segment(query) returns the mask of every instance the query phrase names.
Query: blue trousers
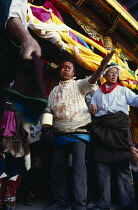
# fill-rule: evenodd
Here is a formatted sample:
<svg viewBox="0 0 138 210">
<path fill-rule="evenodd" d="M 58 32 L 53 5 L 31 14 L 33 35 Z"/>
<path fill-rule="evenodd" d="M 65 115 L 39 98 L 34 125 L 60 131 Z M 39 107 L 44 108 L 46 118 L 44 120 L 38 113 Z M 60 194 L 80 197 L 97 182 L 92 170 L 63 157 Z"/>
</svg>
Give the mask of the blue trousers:
<svg viewBox="0 0 138 210">
<path fill-rule="evenodd" d="M 117 191 L 121 207 L 133 207 L 134 203 L 133 202 L 133 195 L 132 178 L 131 173 L 129 167 L 129 162 L 123 162 L 121 163 L 97 163 L 97 168 L 98 188 L 98 200 L 97 205 L 98 207 L 107 208 L 111 208 L 111 170 L 112 168 L 114 172 L 114 176 L 116 180 L 117 187 Z"/>
<path fill-rule="evenodd" d="M 74 194 L 74 203 L 79 206 L 80 205 L 81 206 L 85 205 L 86 198 L 87 194 L 87 178 L 85 160 L 85 151 L 86 147 L 84 143 L 79 142 L 77 143 L 73 143 L 67 144 L 63 146 L 57 147 L 54 148 L 53 160 L 52 175 L 52 181 L 51 179 L 52 187 L 52 193 L 54 201 L 64 205 L 69 205 L 68 194 L 68 157 L 71 152 L 72 154 L 72 158 L 73 174 L 74 190 L 73 188 Z"/>
</svg>

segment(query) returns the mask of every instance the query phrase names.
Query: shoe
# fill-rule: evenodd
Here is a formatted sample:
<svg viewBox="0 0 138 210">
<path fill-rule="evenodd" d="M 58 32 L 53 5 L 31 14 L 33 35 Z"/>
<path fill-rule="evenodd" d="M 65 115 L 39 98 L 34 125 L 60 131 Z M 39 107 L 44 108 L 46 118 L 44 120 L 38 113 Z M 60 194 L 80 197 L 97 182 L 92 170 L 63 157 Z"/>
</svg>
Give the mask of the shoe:
<svg viewBox="0 0 138 210">
<path fill-rule="evenodd" d="M 28 206 L 32 206 L 33 203 L 32 198 L 31 196 L 28 196 L 25 202 L 25 205 Z"/>
<path fill-rule="evenodd" d="M 78 205 L 73 205 L 71 209 L 74 210 L 87 210 L 86 206 L 79 205 L 77 206 Z"/>
<path fill-rule="evenodd" d="M 105 208 L 97 207 L 93 207 L 90 209 L 88 210 L 110 210 L 110 208 Z"/>
<path fill-rule="evenodd" d="M 95 208 L 96 205 L 92 202 L 87 204 L 87 208 L 85 209 L 89 210 L 93 210 L 91 209 Z"/>
<path fill-rule="evenodd" d="M 55 203 L 56 204 L 53 204 L 44 208 L 43 210 L 62 210 L 61 206 L 60 205 Z"/>
<path fill-rule="evenodd" d="M 44 208 L 43 210 L 70 210 L 70 208 L 65 206 L 63 206 L 57 203 L 55 203 L 51 205 Z"/>
</svg>

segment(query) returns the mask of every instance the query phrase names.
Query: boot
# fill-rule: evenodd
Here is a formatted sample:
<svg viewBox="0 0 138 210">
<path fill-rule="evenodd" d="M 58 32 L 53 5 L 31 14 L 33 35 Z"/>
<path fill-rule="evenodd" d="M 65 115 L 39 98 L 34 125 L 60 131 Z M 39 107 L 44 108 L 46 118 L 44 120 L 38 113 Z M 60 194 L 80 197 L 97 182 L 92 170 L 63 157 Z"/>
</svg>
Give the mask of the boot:
<svg viewBox="0 0 138 210">
<path fill-rule="evenodd" d="M 15 209 L 16 203 L 16 193 L 21 181 L 22 177 L 23 176 L 19 175 L 18 176 L 16 180 L 17 181 L 9 180 L 7 181 L 6 186 L 6 187 L 4 195 L 4 201 L 6 209 L 10 210 Z"/>
</svg>

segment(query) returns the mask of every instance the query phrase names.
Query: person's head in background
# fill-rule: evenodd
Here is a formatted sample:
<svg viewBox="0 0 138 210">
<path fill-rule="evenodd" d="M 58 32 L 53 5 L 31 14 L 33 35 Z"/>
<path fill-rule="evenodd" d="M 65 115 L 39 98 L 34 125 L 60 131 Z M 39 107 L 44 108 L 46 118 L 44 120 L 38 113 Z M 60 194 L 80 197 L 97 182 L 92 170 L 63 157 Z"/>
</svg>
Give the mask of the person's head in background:
<svg viewBox="0 0 138 210">
<path fill-rule="evenodd" d="M 110 63 L 112 64 L 108 64 L 104 70 L 103 75 L 106 80 L 106 84 L 109 86 L 111 86 L 115 84 L 115 83 L 119 81 L 119 72 L 120 70 L 118 66 L 114 64 Z"/>
</svg>

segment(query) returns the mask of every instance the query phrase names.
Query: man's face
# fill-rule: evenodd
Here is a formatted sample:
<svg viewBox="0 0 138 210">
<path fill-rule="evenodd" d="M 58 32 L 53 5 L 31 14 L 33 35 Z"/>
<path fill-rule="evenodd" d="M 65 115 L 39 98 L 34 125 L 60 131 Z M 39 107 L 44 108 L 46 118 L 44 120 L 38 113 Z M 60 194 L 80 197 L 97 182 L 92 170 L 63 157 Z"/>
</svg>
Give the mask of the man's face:
<svg viewBox="0 0 138 210">
<path fill-rule="evenodd" d="M 73 78 L 74 74 L 74 67 L 73 63 L 69 62 L 64 62 L 61 67 L 60 72 L 60 76 L 62 81 L 69 80 Z"/>
<path fill-rule="evenodd" d="M 119 75 L 119 70 L 114 67 L 110 69 L 109 69 L 105 75 L 104 76 L 107 82 L 107 85 L 111 86 L 112 85 L 116 83 Z"/>
</svg>

